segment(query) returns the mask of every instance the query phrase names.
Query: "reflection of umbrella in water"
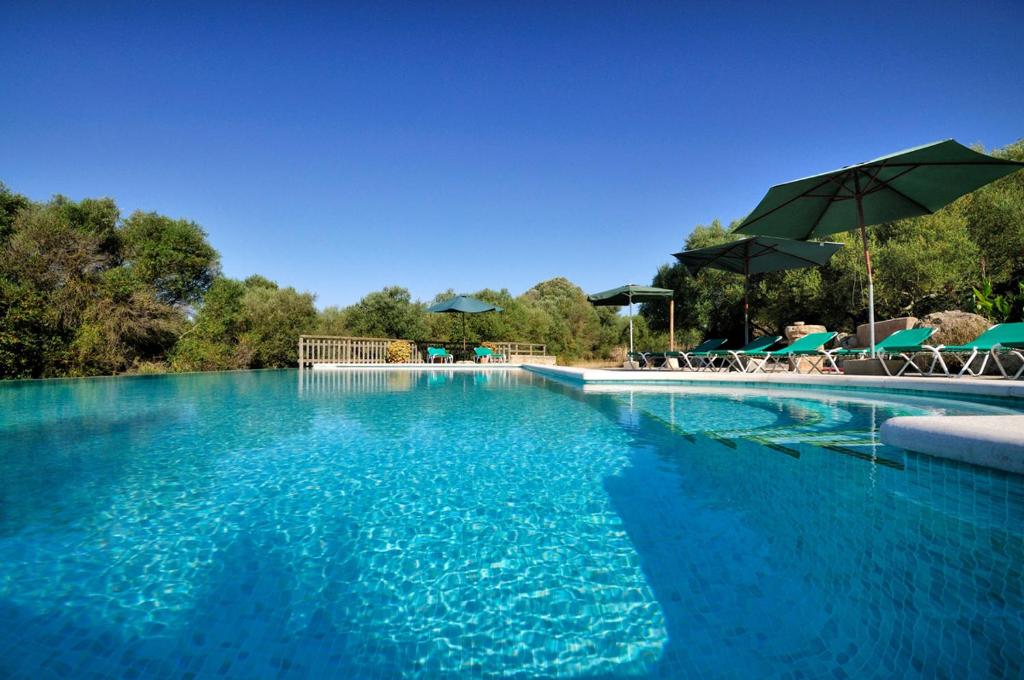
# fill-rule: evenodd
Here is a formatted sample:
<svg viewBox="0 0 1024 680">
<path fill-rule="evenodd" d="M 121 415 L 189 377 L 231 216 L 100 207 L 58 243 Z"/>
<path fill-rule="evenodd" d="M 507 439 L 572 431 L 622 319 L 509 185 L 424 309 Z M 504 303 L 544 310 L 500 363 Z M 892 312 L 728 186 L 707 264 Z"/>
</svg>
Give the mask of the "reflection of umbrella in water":
<svg viewBox="0 0 1024 680">
<path fill-rule="evenodd" d="M 744 274 L 744 343 L 750 343 L 748 293 L 749 275 L 824 265 L 844 245 L 837 243 L 799 241 L 774 237 L 758 236 L 731 241 L 716 245 L 673 254 L 685 267 L 688 273 L 694 276 L 703 269 L 711 268 Z"/>
<path fill-rule="evenodd" d="M 651 301 L 668 298 L 670 302 L 670 349 L 674 349 L 674 318 L 672 298 L 674 293 L 671 289 L 667 289 L 631 284 L 589 295 L 587 300 L 596 306 L 629 306 L 630 353 L 634 353 L 633 338 L 633 319 L 632 306 L 634 302 Z"/>
<path fill-rule="evenodd" d="M 427 308 L 427 312 L 438 313 L 460 313 L 462 317 L 463 339 L 463 350 L 466 350 L 466 333 L 465 314 L 471 314 L 502 311 L 501 307 L 491 304 L 469 296 L 460 295 L 448 300 L 438 303 Z"/>
<path fill-rule="evenodd" d="M 865 227 L 900 219 L 934 213 L 957 198 L 1024 167 L 1024 163 L 992 157 L 972 150 L 951 139 L 894 153 L 872 160 L 810 177 L 773 186 L 753 211 L 735 231 L 739 233 L 766 235 L 804 240 L 859 228 L 862 237 L 868 284 L 870 352 L 875 353 L 873 274 Z"/>
</svg>

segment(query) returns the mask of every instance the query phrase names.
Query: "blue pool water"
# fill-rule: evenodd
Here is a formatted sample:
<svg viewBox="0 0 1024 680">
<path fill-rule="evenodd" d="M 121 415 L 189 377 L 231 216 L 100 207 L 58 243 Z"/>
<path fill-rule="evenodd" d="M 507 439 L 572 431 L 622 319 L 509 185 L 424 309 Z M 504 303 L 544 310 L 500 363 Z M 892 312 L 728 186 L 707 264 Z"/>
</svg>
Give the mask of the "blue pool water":
<svg viewBox="0 0 1024 680">
<path fill-rule="evenodd" d="M 589 392 L 521 371 L 485 375 L 445 372 L 281 372 L 0 384 L 0 677 L 376 677 L 1020 677 L 1024 634 L 1024 479 L 879 446 L 874 432 L 885 418 L 902 413 L 1004 413 L 1006 407 L 853 393 L 772 392 L 618 386 Z"/>
</svg>

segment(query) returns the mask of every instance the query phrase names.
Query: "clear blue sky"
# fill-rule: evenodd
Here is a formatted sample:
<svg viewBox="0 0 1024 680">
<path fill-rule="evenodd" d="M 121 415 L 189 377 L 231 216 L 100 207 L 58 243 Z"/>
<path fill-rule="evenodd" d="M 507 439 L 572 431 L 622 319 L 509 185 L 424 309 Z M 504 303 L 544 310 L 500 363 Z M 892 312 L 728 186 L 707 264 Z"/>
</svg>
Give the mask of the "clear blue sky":
<svg viewBox="0 0 1024 680">
<path fill-rule="evenodd" d="M 506 287 L 516 294 L 551 276 L 564 275 L 589 291 L 649 280 L 696 224 L 742 217 L 772 184 L 947 137 L 992 148 L 1024 137 L 1024 57 L 1020 42 L 1024 2 L 644 3 L 377 3 L 200 5 L 8 2 L 0 26 L 3 102 L 0 106 L 0 180 L 33 198 L 112 196 L 125 213 L 140 208 L 195 220 L 207 230 L 230 277 L 258 273 L 318 294 L 318 305 L 347 304 L 384 285 L 399 283 L 423 300 L 448 287 L 461 291 Z"/>
</svg>

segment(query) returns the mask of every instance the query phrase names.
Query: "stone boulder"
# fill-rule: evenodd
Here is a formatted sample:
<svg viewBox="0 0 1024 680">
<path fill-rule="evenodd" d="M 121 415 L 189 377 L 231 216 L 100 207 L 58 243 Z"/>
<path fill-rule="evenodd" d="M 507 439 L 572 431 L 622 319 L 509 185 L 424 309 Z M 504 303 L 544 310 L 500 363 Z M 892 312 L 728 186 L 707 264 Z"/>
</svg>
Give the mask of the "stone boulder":
<svg viewBox="0 0 1024 680">
<path fill-rule="evenodd" d="M 839 332 L 834 341 L 836 347 L 847 349 L 852 349 L 858 347 L 858 344 L 856 335 L 842 332 Z"/>
<path fill-rule="evenodd" d="M 991 323 L 984 317 L 976 314 L 955 310 L 951 311 L 936 312 L 925 316 L 915 324 L 914 328 L 931 327 L 937 329 L 936 333 L 931 337 L 927 344 L 932 345 L 959 345 L 974 339 L 990 327 Z"/>
<path fill-rule="evenodd" d="M 806 325 L 803 321 L 799 321 L 785 327 L 784 334 L 788 343 L 791 344 L 798 339 L 813 333 L 824 332 L 827 330 L 824 326 L 818 325 Z"/>
<path fill-rule="evenodd" d="M 876 344 L 897 331 L 914 328 L 919 320 L 915 317 L 902 317 L 898 318 L 878 321 L 874 323 L 875 331 L 875 340 Z M 870 324 L 862 324 L 857 327 L 856 333 L 857 339 L 857 343 L 859 347 L 870 347 L 870 339 L 869 334 Z"/>
</svg>

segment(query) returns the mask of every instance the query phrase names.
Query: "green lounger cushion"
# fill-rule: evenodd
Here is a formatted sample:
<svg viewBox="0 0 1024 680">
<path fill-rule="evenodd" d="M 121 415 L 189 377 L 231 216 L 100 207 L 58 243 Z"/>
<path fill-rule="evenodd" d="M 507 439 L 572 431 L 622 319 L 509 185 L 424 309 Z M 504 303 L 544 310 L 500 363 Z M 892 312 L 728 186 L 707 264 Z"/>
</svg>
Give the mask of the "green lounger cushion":
<svg viewBox="0 0 1024 680">
<path fill-rule="evenodd" d="M 717 338 L 710 338 L 712 339 L 707 339 L 692 350 L 680 354 L 680 355 L 684 354 L 688 356 L 701 356 L 708 352 L 717 349 L 727 342 L 727 339 Z"/>
<path fill-rule="evenodd" d="M 836 332 L 820 332 L 818 333 L 812 333 L 800 338 L 788 346 L 778 350 L 765 352 L 748 352 L 747 355 L 755 357 L 779 357 L 794 356 L 806 354 L 820 354 L 820 348 L 833 339 L 837 334 Z"/>
<path fill-rule="evenodd" d="M 902 353 L 918 351 L 922 349 L 922 345 L 934 334 L 936 328 L 914 328 L 897 331 L 876 344 L 876 353 Z M 839 357 L 848 356 L 860 356 L 870 353 L 870 348 L 856 348 L 854 349 L 839 349 L 832 352 L 833 356 Z"/>
<path fill-rule="evenodd" d="M 761 336 L 748 343 L 734 352 L 738 354 L 745 354 L 753 352 L 761 352 L 766 351 L 773 345 L 781 340 L 781 336 Z M 733 352 L 726 350 L 719 349 L 708 352 L 706 355 L 720 357 L 727 357 Z"/>
</svg>

